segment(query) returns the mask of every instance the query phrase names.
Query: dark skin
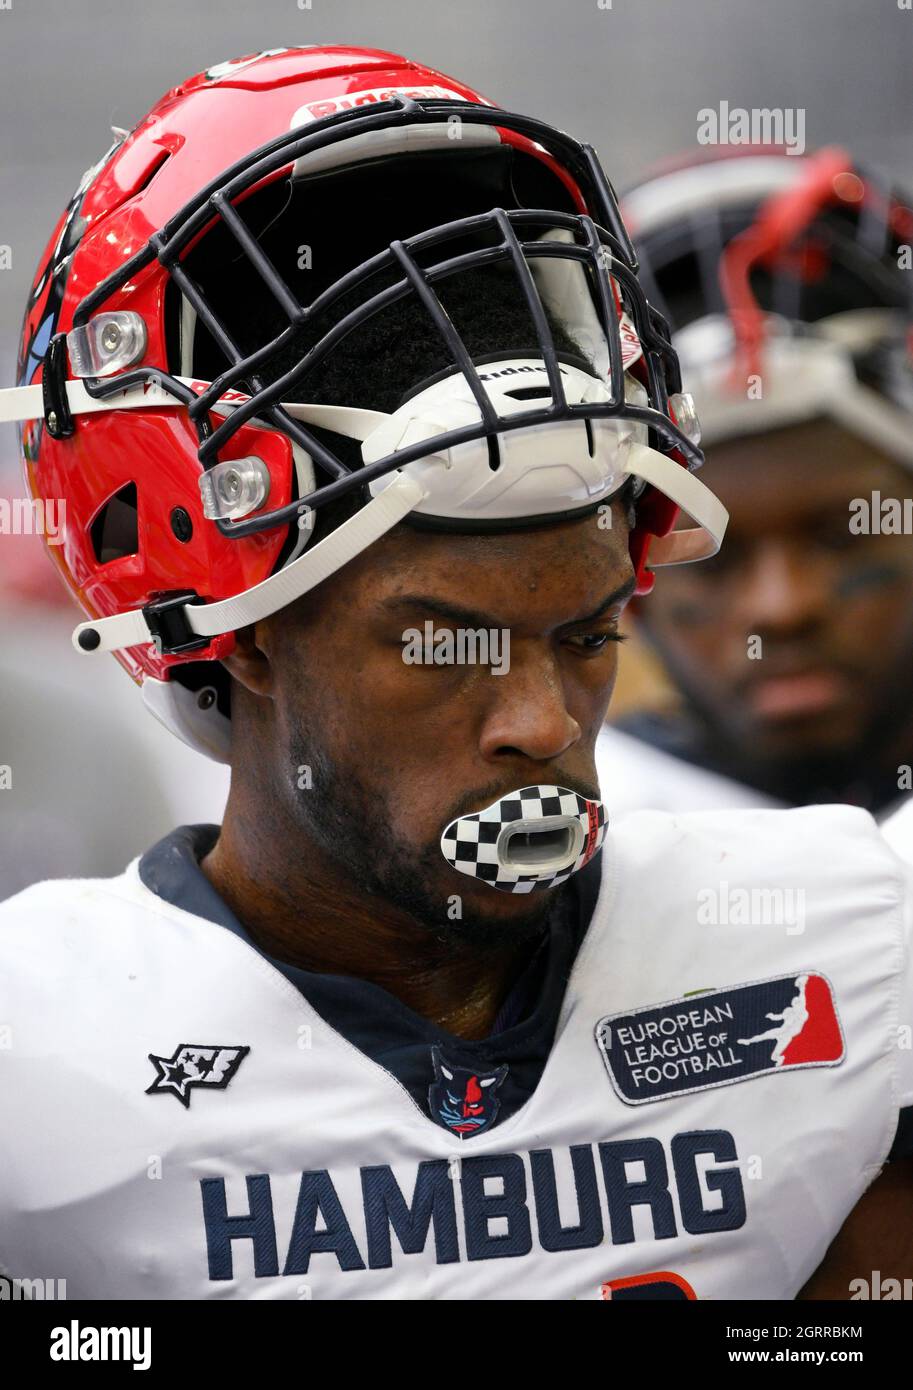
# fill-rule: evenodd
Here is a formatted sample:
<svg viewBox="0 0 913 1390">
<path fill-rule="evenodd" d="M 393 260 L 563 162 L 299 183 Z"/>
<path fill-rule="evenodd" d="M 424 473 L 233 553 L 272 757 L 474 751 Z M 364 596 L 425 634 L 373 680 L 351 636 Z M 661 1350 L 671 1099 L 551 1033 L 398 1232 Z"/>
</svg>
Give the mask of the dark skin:
<svg viewBox="0 0 913 1390">
<path fill-rule="evenodd" d="M 500 536 L 456 537 L 396 529 L 306 598 L 238 635 L 237 649 L 225 662 L 232 675 L 235 738 L 231 791 L 220 837 L 202 869 L 266 951 L 307 969 L 358 976 L 385 987 L 415 1011 L 463 1038 L 483 1038 L 543 927 L 551 893 L 501 894 L 450 868 L 439 851 L 440 833 L 455 815 L 482 809 L 507 791 L 534 782 L 555 782 L 597 796 L 594 745 L 616 679 L 616 625 L 633 586 L 625 518 L 619 510 L 614 527 L 604 529 L 592 518 Z M 416 666 L 403 663 L 403 632 L 431 618 L 438 630 L 462 626 L 510 630 L 510 670 L 495 676 L 487 666 Z M 297 789 L 297 768 L 323 762 L 337 786 L 362 788 L 357 807 L 342 806 L 336 844 L 326 842 L 313 791 Z M 379 857 L 402 867 L 385 881 L 389 863 L 354 862 L 353 823 L 370 839 L 372 814 Z M 418 902 L 395 900 L 405 881 L 417 883 Z M 447 916 L 454 894 L 460 898 L 462 921 Z M 318 672 L 320 685 L 310 688 L 303 673 Z"/>
<path fill-rule="evenodd" d="M 232 785 L 220 838 L 201 868 L 265 952 L 308 969 L 362 977 L 387 989 L 414 1010 L 461 1038 L 484 1038 L 543 924 L 550 892 L 526 896 L 498 894 L 449 868 L 436 845 L 451 816 L 480 809 L 505 792 L 533 781 L 556 782 L 595 794 L 594 744 L 615 684 L 618 647 L 612 638 L 633 584 L 625 518 L 617 509 L 609 530 L 588 519 L 499 537 L 455 538 L 396 529 L 311 595 L 241 634 L 226 664 L 234 679 Z M 848 1298 L 850 1279 L 877 1267 L 884 1274 L 913 1270 L 913 1164 L 891 1165 L 865 1194 L 800 1298 Z M 498 677 L 484 666 L 415 667 L 402 662 L 403 632 L 430 617 L 438 628 L 468 626 L 510 629 L 510 671 Z M 346 853 L 354 835 L 326 835 L 312 805 L 316 790 L 298 789 L 298 767 L 311 763 L 345 785 L 359 783 L 371 845 L 354 868 Z M 396 873 L 383 888 L 386 863 L 411 869 L 421 888 L 410 911 Z M 446 911 L 455 894 L 462 900 L 464 918 L 453 930 Z"/>
<path fill-rule="evenodd" d="M 873 1270 L 880 1270 L 882 1284 L 891 1277 L 901 1281 L 913 1277 L 913 1159 L 907 1158 L 888 1164 L 850 1214 L 829 1248 L 825 1259 L 797 1296 L 802 1301 L 849 1300 L 851 1281 L 861 1278 L 871 1279 Z"/>
<path fill-rule="evenodd" d="M 908 535 L 854 535 L 849 530 L 850 500 L 879 490 L 884 498 L 913 497 L 913 474 L 833 423 L 823 420 L 711 447 L 701 477 L 730 509 L 731 521 L 720 555 L 711 561 L 663 573 L 640 618 L 697 720 L 698 738 L 717 750 L 731 776 L 799 801 L 789 775 L 803 759 L 834 763 L 835 793 L 855 775 L 892 777 L 913 748 L 913 546 Z M 751 636 L 761 637 L 761 659 L 748 658 Z"/>
</svg>

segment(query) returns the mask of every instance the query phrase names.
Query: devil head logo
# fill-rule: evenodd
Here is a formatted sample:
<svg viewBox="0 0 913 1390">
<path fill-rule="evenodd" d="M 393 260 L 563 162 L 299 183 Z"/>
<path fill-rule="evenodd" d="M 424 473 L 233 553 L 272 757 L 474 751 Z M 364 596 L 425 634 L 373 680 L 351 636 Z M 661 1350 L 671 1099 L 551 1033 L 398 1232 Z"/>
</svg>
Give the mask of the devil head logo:
<svg viewBox="0 0 913 1390">
<path fill-rule="evenodd" d="M 432 1118 L 463 1140 L 491 1127 L 495 1122 L 500 1108 L 499 1089 L 509 1072 L 506 1064 L 491 1072 L 485 1073 L 452 1065 L 443 1059 L 439 1046 L 431 1048 L 435 1079 L 429 1090 L 429 1107 Z"/>
</svg>

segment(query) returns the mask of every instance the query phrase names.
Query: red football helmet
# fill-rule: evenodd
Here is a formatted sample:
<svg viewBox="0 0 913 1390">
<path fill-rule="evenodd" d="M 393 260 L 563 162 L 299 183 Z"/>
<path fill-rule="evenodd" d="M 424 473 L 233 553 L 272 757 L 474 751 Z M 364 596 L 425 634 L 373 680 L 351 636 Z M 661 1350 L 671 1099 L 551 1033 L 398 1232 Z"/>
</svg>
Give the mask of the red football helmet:
<svg viewBox="0 0 913 1390">
<path fill-rule="evenodd" d="M 66 501 L 65 539 L 51 550 L 67 584 L 89 616 L 73 636 L 79 651 L 114 650 L 157 715 L 186 742 L 226 760 L 229 708 L 214 665 L 232 650 L 234 631 L 281 608 L 326 578 L 400 520 L 455 530 L 543 523 L 605 504 L 633 479 L 637 521 L 630 546 L 641 593 L 652 585 L 650 566 L 699 558 L 718 549 L 726 513 L 697 479 L 699 431 L 663 318 L 646 301 L 613 191 L 592 149 L 534 119 L 506 113 L 454 79 L 388 52 L 339 47 L 279 49 L 220 64 L 175 87 L 84 176 L 51 238 L 32 289 L 23 328 L 17 389 L 0 393 L 0 418 L 19 420 L 27 483 L 34 502 Z M 328 403 L 313 386 L 345 344 L 393 303 L 410 297 L 425 312 L 451 363 L 380 412 L 357 400 Z M 487 266 L 512 277 L 533 329 L 532 339 L 485 361 L 473 357 L 434 287 Z M 353 515 L 310 545 L 321 507 L 347 496 L 362 502 Z M 699 523 L 692 531 L 671 531 L 680 505 Z"/>
</svg>

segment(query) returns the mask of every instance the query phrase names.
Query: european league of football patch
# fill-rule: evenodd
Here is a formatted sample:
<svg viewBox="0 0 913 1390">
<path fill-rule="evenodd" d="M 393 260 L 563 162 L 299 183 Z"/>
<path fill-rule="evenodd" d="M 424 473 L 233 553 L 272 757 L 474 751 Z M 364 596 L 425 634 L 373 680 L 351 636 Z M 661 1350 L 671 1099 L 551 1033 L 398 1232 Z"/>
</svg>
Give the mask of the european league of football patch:
<svg viewBox="0 0 913 1390">
<path fill-rule="evenodd" d="M 845 1044 L 831 985 L 823 975 L 812 971 L 695 994 L 600 1019 L 595 1035 L 615 1091 L 625 1104 L 644 1104 L 699 1090 L 733 1084 L 767 1072 L 840 1064 L 844 1060 Z"/>
</svg>

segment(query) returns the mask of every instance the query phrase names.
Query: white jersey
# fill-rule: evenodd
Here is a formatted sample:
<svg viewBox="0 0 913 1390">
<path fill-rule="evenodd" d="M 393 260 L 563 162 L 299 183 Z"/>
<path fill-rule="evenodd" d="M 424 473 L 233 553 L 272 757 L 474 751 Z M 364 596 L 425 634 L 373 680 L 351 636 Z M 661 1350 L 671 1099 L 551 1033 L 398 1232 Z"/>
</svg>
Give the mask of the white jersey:
<svg viewBox="0 0 913 1390">
<path fill-rule="evenodd" d="M 913 800 L 907 798 L 900 808 L 882 823 L 882 831 L 886 839 L 898 855 L 913 865 Z"/>
<path fill-rule="evenodd" d="M 631 816 L 608 833 L 600 894 L 565 990 L 550 1055 L 528 1102 L 466 1140 L 434 1119 L 393 1076 L 329 1025 L 288 978 L 231 931 L 168 902 L 144 885 L 135 862 L 119 878 L 38 883 L 0 907 L 0 1265 L 9 1278 L 65 1277 L 70 1299 L 583 1299 L 665 1297 L 793 1299 L 892 1150 L 901 1109 L 913 1106 L 913 1055 L 900 1041 L 912 1020 L 910 876 L 863 811 L 831 807 L 782 812 Z M 437 1077 L 450 1101 L 484 1112 L 500 1073 L 458 1084 L 446 1070 Z"/>
<path fill-rule="evenodd" d="M 610 818 L 646 809 L 676 813 L 683 812 L 758 809 L 786 809 L 786 803 L 751 786 L 694 764 L 629 733 L 610 725 L 604 725 L 598 736 L 595 750 L 597 777 Z M 901 822 L 906 797 L 901 793 L 897 799 L 877 811 L 876 818 L 882 824 L 897 816 L 897 831 L 909 846 L 905 856 L 913 862 L 913 817 Z"/>
<path fill-rule="evenodd" d="M 610 725 L 605 725 L 598 735 L 595 752 L 598 781 L 610 818 L 645 809 L 675 812 L 733 809 L 773 808 L 786 809 L 784 804 L 747 785 L 697 766 Z"/>
</svg>

